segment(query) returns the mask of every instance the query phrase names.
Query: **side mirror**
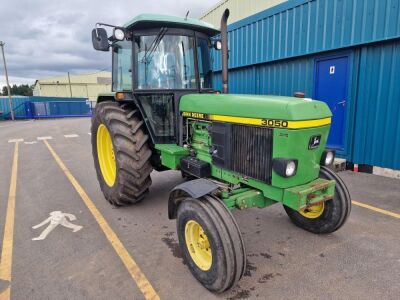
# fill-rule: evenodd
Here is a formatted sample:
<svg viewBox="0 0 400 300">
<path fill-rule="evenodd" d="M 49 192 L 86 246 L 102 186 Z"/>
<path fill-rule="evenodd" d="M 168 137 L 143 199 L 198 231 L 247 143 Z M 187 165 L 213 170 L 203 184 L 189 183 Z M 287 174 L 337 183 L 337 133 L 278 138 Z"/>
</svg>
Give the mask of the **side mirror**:
<svg viewBox="0 0 400 300">
<path fill-rule="evenodd" d="M 109 51 L 110 46 L 108 40 L 107 31 L 103 28 L 96 28 L 92 30 L 92 43 L 95 50 L 102 51 Z"/>
</svg>

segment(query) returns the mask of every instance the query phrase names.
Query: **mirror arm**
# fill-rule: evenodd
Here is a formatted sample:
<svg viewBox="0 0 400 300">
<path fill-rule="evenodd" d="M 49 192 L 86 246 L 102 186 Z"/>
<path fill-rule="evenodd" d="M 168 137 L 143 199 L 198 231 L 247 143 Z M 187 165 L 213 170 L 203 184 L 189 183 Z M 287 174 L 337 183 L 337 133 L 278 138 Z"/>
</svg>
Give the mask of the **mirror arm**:
<svg viewBox="0 0 400 300">
<path fill-rule="evenodd" d="M 96 23 L 96 27 L 103 26 L 117 28 L 119 28 L 119 26 L 109 24 L 105 23 Z"/>
</svg>

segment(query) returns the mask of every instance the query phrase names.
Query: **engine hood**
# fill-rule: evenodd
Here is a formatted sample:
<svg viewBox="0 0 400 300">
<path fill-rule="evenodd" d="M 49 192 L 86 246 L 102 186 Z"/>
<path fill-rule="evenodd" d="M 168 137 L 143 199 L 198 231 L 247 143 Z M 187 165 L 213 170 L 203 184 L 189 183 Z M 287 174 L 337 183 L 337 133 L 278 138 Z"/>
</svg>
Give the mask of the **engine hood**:
<svg viewBox="0 0 400 300">
<path fill-rule="evenodd" d="M 179 108 L 181 112 L 200 113 L 210 115 L 214 115 L 238 117 L 283 120 L 291 121 L 312 120 L 330 118 L 332 114 L 329 108 L 324 102 L 301 98 L 264 95 L 265 96 L 251 95 L 221 94 L 189 94 L 181 97 Z"/>
</svg>

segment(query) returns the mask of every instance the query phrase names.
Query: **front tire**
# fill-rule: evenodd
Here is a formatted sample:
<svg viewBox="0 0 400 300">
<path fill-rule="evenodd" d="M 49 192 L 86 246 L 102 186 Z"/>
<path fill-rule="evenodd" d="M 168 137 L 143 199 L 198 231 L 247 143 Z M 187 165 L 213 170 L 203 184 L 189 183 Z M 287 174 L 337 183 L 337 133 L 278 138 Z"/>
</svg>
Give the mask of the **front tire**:
<svg viewBox="0 0 400 300">
<path fill-rule="evenodd" d="M 123 205 L 136 203 L 142 200 L 146 195 L 152 182 L 150 176 L 152 169 L 150 162 L 150 158 L 152 153 L 148 145 L 148 137 L 141 128 L 143 122 L 137 115 L 137 110 L 126 105 L 122 106 L 114 102 L 104 102 L 96 105 L 92 121 L 91 133 L 92 139 L 92 150 L 97 177 L 102 191 L 106 199 L 113 205 Z"/>
<path fill-rule="evenodd" d="M 310 232 L 318 234 L 325 234 L 334 232 L 344 225 L 351 211 L 351 198 L 348 190 L 344 182 L 339 176 L 329 169 L 325 167 L 321 167 L 320 173 L 320 177 L 329 180 L 335 180 L 336 184 L 334 198 L 318 205 L 311 206 L 306 210 L 299 212 L 288 207 L 284 206 L 286 212 L 293 223 L 297 226 Z"/>
<path fill-rule="evenodd" d="M 234 286 L 242 276 L 245 270 L 246 264 L 246 258 L 243 240 L 237 224 L 229 210 L 220 200 L 210 196 L 206 196 L 199 199 L 187 198 L 183 200 L 179 206 L 177 216 L 177 231 L 179 240 L 179 244 L 185 261 L 194 277 L 210 291 L 218 293 L 224 292 Z"/>
</svg>

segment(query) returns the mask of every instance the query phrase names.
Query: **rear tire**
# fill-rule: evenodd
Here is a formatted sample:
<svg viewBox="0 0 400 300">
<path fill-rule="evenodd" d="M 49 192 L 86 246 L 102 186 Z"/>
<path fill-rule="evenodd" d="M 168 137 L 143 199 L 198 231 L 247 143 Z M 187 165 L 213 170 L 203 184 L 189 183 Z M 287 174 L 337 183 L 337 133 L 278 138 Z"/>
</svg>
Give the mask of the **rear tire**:
<svg viewBox="0 0 400 300">
<path fill-rule="evenodd" d="M 106 199 L 113 205 L 123 205 L 136 203 L 142 200 L 146 195 L 152 182 L 150 176 L 153 169 L 150 162 L 150 158 L 152 153 L 148 145 L 148 137 L 141 128 L 143 121 L 141 120 L 137 110 L 126 105 L 122 106 L 114 102 L 104 102 L 96 105 L 92 120 L 91 134 L 92 138 L 92 150 L 97 177 L 102 191 Z M 109 137 L 113 145 L 108 146 L 105 140 Z M 111 156 L 107 154 L 111 151 Z"/>
<path fill-rule="evenodd" d="M 329 169 L 325 167 L 321 167 L 320 174 L 320 178 L 331 180 L 335 180 L 336 184 L 334 198 L 325 202 L 323 206 L 315 206 L 316 209 L 301 213 L 286 206 L 284 208 L 292 222 L 297 226 L 310 232 L 318 234 L 325 234 L 334 232 L 344 225 L 351 211 L 351 198 L 348 190 L 344 182 L 339 176 Z"/>
<path fill-rule="evenodd" d="M 242 237 L 236 222 L 229 210 L 220 200 L 210 196 L 206 196 L 199 199 L 187 198 L 183 200 L 179 206 L 177 216 L 177 231 L 179 240 L 179 244 L 185 261 L 194 277 L 204 286 L 212 292 L 221 293 L 235 286 L 244 273 L 246 265 L 246 256 Z M 198 241 L 194 238 L 199 230 L 201 233 Z"/>
</svg>

